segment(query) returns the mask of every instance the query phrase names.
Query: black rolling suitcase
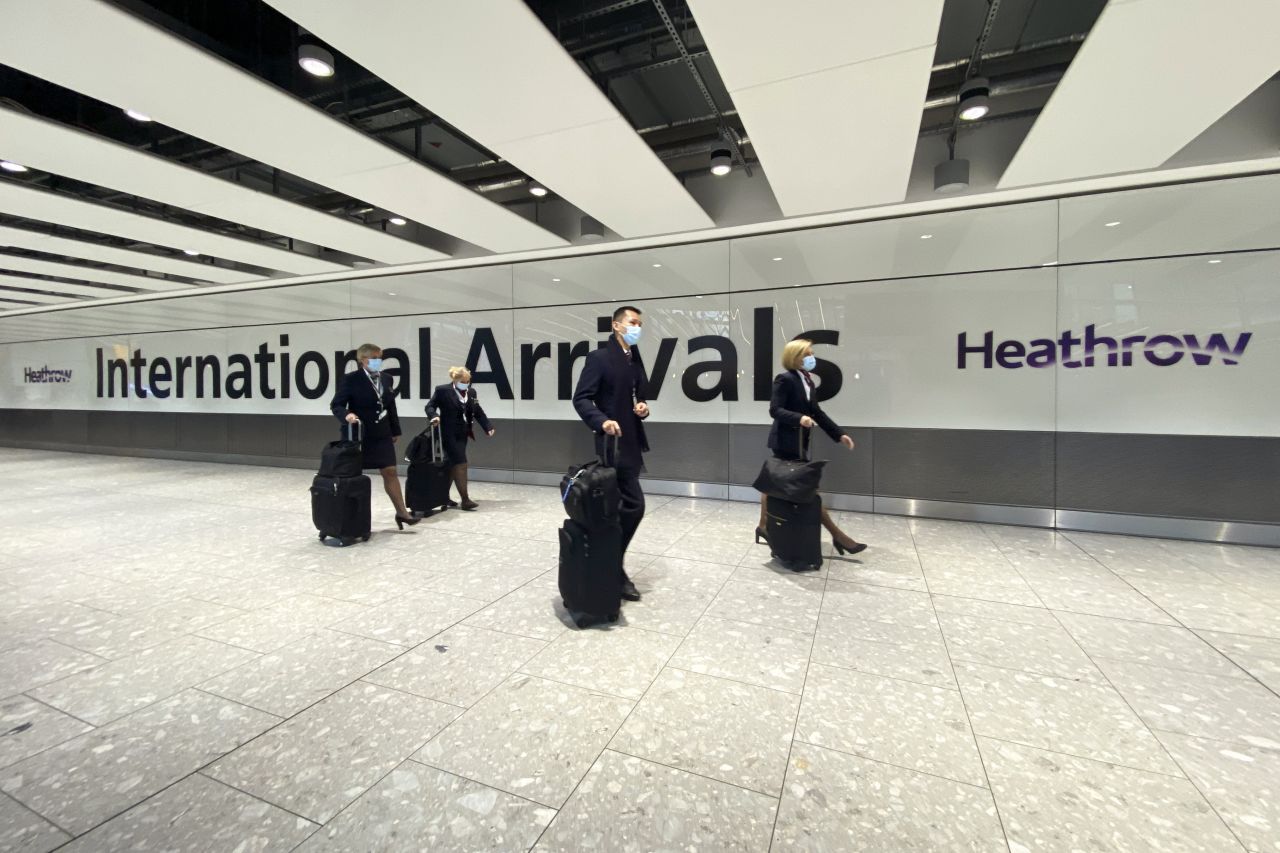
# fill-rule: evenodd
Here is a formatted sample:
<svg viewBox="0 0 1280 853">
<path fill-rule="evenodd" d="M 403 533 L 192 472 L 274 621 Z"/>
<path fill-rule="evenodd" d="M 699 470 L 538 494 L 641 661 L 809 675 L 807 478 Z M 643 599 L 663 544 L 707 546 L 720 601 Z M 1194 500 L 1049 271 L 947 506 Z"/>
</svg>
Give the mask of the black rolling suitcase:
<svg viewBox="0 0 1280 853">
<path fill-rule="evenodd" d="M 410 443 L 405 459 L 409 464 L 406 486 L 406 505 L 413 511 L 428 514 L 438 509 L 448 508 L 452 471 L 444 457 L 439 425 L 432 425 Z"/>
<path fill-rule="evenodd" d="M 619 495 L 615 468 L 608 465 L 605 459 L 599 459 L 569 469 L 561 484 L 562 502 L 568 515 L 559 532 L 560 545 L 558 583 L 564 606 L 579 628 L 617 621 L 620 608 L 623 567 L 622 531 L 618 518 Z M 616 460 L 617 441 L 615 436 L 613 447 Z"/>
<path fill-rule="evenodd" d="M 369 478 L 360 472 L 360 441 L 353 426 L 349 424 L 347 440 L 329 444 L 322 455 L 321 472 L 314 479 L 310 490 L 313 522 L 322 542 L 327 538 L 338 538 L 344 546 L 359 540 L 367 541 L 371 534 L 371 483 Z M 353 464 L 355 475 L 350 475 Z M 362 439 L 362 425 L 359 434 Z"/>
<path fill-rule="evenodd" d="M 771 554 L 785 567 L 794 571 L 817 571 L 823 563 L 821 543 L 821 520 L 822 504 L 819 496 L 807 503 L 795 503 L 770 496 L 766 500 L 766 531 Z"/>
</svg>

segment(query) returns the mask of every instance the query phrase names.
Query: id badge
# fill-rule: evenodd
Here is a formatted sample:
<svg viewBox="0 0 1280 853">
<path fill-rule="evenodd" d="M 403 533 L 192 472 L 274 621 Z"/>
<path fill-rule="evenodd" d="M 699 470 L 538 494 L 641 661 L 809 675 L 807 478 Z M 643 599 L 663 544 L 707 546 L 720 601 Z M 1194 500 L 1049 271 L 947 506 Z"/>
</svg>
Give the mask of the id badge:
<svg viewBox="0 0 1280 853">
<path fill-rule="evenodd" d="M 377 414 L 376 422 L 380 423 L 387 416 L 388 412 L 387 410 L 382 410 Z"/>
</svg>

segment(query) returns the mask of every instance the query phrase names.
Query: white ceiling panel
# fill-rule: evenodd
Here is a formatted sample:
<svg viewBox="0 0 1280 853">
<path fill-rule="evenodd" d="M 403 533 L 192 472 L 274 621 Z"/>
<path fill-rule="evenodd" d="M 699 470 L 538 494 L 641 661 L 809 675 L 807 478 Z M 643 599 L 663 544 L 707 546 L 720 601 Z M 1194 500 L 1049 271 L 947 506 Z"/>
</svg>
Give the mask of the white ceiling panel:
<svg viewBox="0 0 1280 853">
<path fill-rule="evenodd" d="M 0 281 L 11 286 L 32 288 L 57 294 L 64 294 L 70 296 L 76 296 L 102 298 L 125 296 L 131 295 L 125 292 L 104 287 L 82 284 L 70 284 L 39 279 L 33 279 L 20 276 L 11 276 L 0 272 Z"/>
<path fill-rule="evenodd" d="M 339 49 L 488 148 L 624 237 L 704 229 L 715 224 L 522 0 L 471 0 L 455 3 L 425 3 L 420 0 L 383 0 L 374 15 L 365 4 L 305 0 L 266 0 L 271 5 Z"/>
<path fill-rule="evenodd" d="M 999 182 L 1000 189 L 1157 168 L 1280 70 L 1280 53 L 1276 35 L 1280 30 L 1280 3 L 1275 0 L 1112 0 L 1103 12 Z"/>
<path fill-rule="evenodd" d="M 690 0 L 690 7 L 784 213 L 790 216 L 903 201 L 908 187 L 944 0 L 912 0 L 896 3 L 838 0 L 819 0 L 785 5 L 767 0 Z"/>
<path fill-rule="evenodd" d="M 30 279 L 23 277 L 0 274 L 0 295 L 16 300 L 44 304 L 52 304 L 73 301 L 78 297 L 35 294 L 15 290 L 12 288 L 37 288 L 46 283 L 37 279 Z"/>
<path fill-rule="evenodd" d="M 0 248 L 13 247 L 46 253 L 181 276 L 195 280 L 222 283 L 237 283 L 260 280 L 258 276 L 222 267 L 110 246 L 4 226 L 0 226 Z"/>
<path fill-rule="evenodd" d="M 566 245 L 566 241 L 307 104 L 216 57 L 101 0 L 44 0 L 36 5 L 21 0 L 0 0 L 0 62 L 117 106 L 141 110 L 159 122 L 442 231 L 497 252 Z M 381 170 L 398 166 L 403 191 L 393 199 L 379 195 L 385 185 L 366 179 Z M 452 70 L 446 77 L 450 86 L 459 85 L 460 78 Z M 491 65 L 493 53 L 467 48 L 487 57 Z M 370 15 L 369 7 L 352 3 L 362 10 L 362 17 Z M 381 8 L 373 16 L 388 17 Z M 443 4 L 420 4 L 434 9 Z"/>
<path fill-rule="evenodd" d="M 5 254 L 0 254 L 0 269 L 54 276 L 89 282 L 112 284 L 147 291 L 168 291 L 195 288 L 192 284 L 145 276 L 97 269 L 59 262 L 36 259 Z"/>
<path fill-rule="evenodd" d="M 37 189 L 10 181 L 0 181 L 0 212 L 176 249 L 190 249 L 209 256 L 265 268 L 300 274 L 349 271 L 349 267 L 290 251 L 214 233 Z"/>
<path fill-rule="evenodd" d="M 134 148 L 71 127 L 0 107 L 0 144 L 5 158 L 33 168 L 116 190 L 385 263 L 409 263 L 442 259 L 445 254 L 365 226 L 227 181 Z"/>
</svg>

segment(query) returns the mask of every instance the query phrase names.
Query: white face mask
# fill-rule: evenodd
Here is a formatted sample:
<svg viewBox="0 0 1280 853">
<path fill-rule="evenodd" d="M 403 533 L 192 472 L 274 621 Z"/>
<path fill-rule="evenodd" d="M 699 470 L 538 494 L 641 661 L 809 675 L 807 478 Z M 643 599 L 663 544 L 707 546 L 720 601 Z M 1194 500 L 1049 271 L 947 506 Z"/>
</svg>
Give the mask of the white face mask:
<svg viewBox="0 0 1280 853">
<path fill-rule="evenodd" d="M 470 386 L 470 383 L 464 382 L 455 382 L 455 386 L 458 391 L 464 392 L 468 390 Z"/>
</svg>

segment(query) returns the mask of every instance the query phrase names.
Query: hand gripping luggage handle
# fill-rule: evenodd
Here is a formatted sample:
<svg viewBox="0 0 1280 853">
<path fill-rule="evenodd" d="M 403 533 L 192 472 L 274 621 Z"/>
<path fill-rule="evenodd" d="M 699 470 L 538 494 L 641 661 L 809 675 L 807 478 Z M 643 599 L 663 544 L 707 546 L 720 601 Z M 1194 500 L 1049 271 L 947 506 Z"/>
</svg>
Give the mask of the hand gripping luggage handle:
<svg viewBox="0 0 1280 853">
<path fill-rule="evenodd" d="M 347 422 L 346 425 L 347 438 L 350 442 L 363 444 L 363 425 L 362 421 L 358 420 L 355 423 Z M 358 435 L 355 429 L 358 425 L 359 429 Z"/>
</svg>

